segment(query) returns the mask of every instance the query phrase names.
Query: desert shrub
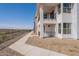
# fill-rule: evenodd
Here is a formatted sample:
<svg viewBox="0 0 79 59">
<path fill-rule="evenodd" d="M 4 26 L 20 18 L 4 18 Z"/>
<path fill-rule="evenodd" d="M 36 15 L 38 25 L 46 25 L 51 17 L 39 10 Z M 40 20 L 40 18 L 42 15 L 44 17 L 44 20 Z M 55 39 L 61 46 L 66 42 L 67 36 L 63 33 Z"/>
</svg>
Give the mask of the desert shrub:
<svg viewBox="0 0 79 59">
<path fill-rule="evenodd" d="M 5 33 L 2 37 L 3 42 L 7 40 L 8 40 L 8 38 L 6 34 Z"/>
<path fill-rule="evenodd" d="M 1 36 L 0 39 L 0 44 L 1 44 L 3 40 Z"/>
<path fill-rule="evenodd" d="M 73 48 L 68 50 L 71 52 L 77 52 L 77 50 Z"/>
</svg>

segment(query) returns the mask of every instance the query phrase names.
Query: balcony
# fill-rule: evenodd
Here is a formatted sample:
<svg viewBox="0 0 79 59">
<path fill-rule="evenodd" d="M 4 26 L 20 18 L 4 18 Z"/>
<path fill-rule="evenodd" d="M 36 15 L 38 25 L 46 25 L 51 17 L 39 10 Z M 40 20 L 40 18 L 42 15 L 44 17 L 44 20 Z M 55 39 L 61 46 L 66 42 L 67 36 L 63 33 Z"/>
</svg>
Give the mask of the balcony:
<svg viewBox="0 0 79 59">
<path fill-rule="evenodd" d="M 56 24 L 56 14 L 54 13 L 54 9 L 52 12 L 46 14 L 45 12 L 44 15 L 43 19 L 44 17 L 43 21 L 43 24 Z"/>
<path fill-rule="evenodd" d="M 54 19 L 44 19 L 43 22 L 43 24 L 56 24 L 56 20 Z"/>
</svg>

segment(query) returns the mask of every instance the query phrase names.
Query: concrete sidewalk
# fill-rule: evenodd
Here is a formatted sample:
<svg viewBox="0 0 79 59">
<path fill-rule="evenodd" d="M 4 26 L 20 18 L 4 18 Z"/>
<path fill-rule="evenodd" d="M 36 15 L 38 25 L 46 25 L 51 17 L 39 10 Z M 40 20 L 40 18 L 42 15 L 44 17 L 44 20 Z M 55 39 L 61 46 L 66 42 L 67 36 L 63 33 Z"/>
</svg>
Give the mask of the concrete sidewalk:
<svg viewBox="0 0 79 59">
<path fill-rule="evenodd" d="M 31 36 L 32 32 L 28 33 L 30 34 L 27 34 L 22 38 L 10 46 L 8 47 L 26 56 L 65 56 L 67 55 L 63 54 L 52 51 L 45 49 L 34 46 L 33 46 L 26 44 L 27 39 Z"/>
</svg>

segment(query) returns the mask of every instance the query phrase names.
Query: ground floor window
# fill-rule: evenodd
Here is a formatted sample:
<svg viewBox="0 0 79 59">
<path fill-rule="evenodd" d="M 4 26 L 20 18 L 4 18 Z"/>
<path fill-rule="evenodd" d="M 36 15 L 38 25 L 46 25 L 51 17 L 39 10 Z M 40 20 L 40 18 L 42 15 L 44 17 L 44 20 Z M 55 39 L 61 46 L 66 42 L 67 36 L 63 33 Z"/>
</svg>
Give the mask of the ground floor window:
<svg viewBox="0 0 79 59">
<path fill-rule="evenodd" d="M 45 24 L 44 26 L 44 34 L 45 32 Z"/>
<path fill-rule="evenodd" d="M 59 23 L 58 26 L 58 32 L 61 33 L 61 23 Z"/>
<path fill-rule="evenodd" d="M 71 34 L 71 23 L 63 23 L 63 34 Z"/>
<path fill-rule="evenodd" d="M 39 37 L 40 36 L 40 32 L 38 32 Z"/>
<path fill-rule="evenodd" d="M 63 29 L 62 27 L 63 33 L 64 34 L 71 34 L 71 23 L 63 23 Z M 58 33 L 62 34 L 61 33 L 61 23 L 59 23 L 58 26 Z"/>
</svg>

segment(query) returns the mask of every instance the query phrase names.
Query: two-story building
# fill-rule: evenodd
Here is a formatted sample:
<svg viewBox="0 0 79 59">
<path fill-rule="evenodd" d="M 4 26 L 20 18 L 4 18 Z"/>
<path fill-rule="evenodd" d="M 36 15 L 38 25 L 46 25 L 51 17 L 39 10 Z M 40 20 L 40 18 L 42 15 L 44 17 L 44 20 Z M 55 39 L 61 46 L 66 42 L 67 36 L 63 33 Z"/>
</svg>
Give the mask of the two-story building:
<svg viewBox="0 0 79 59">
<path fill-rule="evenodd" d="M 79 39 L 79 4 L 77 3 L 41 3 L 37 4 L 35 16 L 34 23 L 34 30 L 35 34 L 39 35 L 41 37 L 53 37 L 62 38 L 66 38 Z"/>
</svg>

